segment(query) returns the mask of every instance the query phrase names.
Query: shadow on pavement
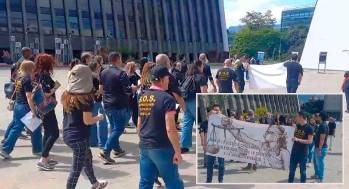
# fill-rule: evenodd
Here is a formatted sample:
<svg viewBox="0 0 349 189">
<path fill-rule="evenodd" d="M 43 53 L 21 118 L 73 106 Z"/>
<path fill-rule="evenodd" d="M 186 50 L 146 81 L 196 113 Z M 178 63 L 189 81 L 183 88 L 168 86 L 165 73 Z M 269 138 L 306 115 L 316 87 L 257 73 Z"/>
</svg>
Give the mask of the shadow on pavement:
<svg viewBox="0 0 349 189">
<path fill-rule="evenodd" d="M 0 169 L 2 169 L 12 167 L 17 167 L 21 165 L 22 164 L 12 162 L 11 160 L 0 160 Z"/>
</svg>

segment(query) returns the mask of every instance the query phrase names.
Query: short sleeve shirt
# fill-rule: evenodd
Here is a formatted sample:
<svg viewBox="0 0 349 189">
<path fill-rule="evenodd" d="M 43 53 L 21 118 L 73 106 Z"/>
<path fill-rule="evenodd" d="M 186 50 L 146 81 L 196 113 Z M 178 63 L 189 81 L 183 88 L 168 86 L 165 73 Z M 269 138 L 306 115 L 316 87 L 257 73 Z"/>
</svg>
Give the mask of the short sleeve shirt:
<svg viewBox="0 0 349 189">
<path fill-rule="evenodd" d="M 222 68 L 217 71 L 216 78 L 218 81 L 220 85 L 219 89 L 219 93 L 233 93 L 232 84 L 233 81 L 237 82 L 237 76 L 235 72 L 232 69 L 228 68 Z"/>
<path fill-rule="evenodd" d="M 41 73 L 37 76 L 36 81 L 40 83 L 45 94 L 46 93 L 50 93 L 53 88 L 55 87 L 55 83 L 51 77 L 49 73 Z"/>
<path fill-rule="evenodd" d="M 297 125 L 296 128 L 294 135 L 294 137 L 305 140 L 307 140 L 309 135 L 313 135 L 313 131 L 312 127 L 307 124 L 306 124 L 302 126 L 301 125 Z M 306 156 L 308 153 L 308 144 L 304 144 L 299 142 L 294 142 L 292 150 L 292 155 Z"/>
<path fill-rule="evenodd" d="M 31 92 L 33 91 L 33 87 L 31 77 L 29 76 L 23 76 L 25 77 L 20 77 L 20 78 L 16 80 L 16 103 L 23 104 L 28 104 L 27 98 L 26 95 L 27 92 Z"/>
<path fill-rule="evenodd" d="M 166 125 L 165 118 L 166 113 L 175 113 L 176 107 L 176 103 L 173 97 L 169 94 L 167 92 L 154 89 L 148 89 L 144 94 L 140 96 L 138 101 L 139 111 L 139 115 L 141 119 L 140 138 L 140 148 L 147 149 L 155 149 L 172 147 L 171 143 L 167 135 Z"/>
<path fill-rule="evenodd" d="M 90 103 L 81 106 L 80 109 L 74 109 L 70 112 L 63 112 L 63 135 L 64 141 L 70 141 L 68 142 L 77 141 L 87 140 L 89 139 L 90 131 L 90 126 L 88 126 L 84 123 L 83 118 L 83 112 L 92 112 L 93 106 L 93 102 L 88 102 Z"/>
<path fill-rule="evenodd" d="M 287 69 L 287 81 L 298 81 L 299 75 L 303 75 L 303 69 L 301 65 L 297 62 L 293 61 L 289 61 L 289 62 L 284 63 L 284 65 Z"/>
<path fill-rule="evenodd" d="M 327 148 L 327 138 L 329 133 L 329 129 L 327 124 L 325 123 L 323 123 L 319 125 L 317 130 L 316 133 L 314 140 L 315 142 L 315 147 L 318 148 L 319 146 L 320 140 L 320 136 L 321 134 L 325 134 L 325 139 L 322 147 L 325 148 Z"/>
</svg>

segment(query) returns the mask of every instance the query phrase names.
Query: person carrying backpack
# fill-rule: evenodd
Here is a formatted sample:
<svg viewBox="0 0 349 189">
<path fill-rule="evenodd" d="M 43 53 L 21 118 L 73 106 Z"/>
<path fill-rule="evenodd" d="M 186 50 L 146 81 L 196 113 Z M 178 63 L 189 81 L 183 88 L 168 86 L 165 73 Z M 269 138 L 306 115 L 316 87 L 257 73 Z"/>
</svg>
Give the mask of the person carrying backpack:
<svg viewBox="0 0 349 189">
<path fill-rule="evenodd" d="M 193 124 L 196 119 L 196 93 L 207 93 L 207 87 L 208 89 L 207 83 L 203 74 L 203 64 L 199 59 L 193 64 L 188 65 L 188 69 L 186 74 L 186 78 L 183 82 L 181 89 L 183 97 L 185 101 L 186 106 L 186 110 L 184 112 L 183 125 L 182 129 L 181 142 L 181 152 L 184 153 L 188 152 L 190 147 L 192 146 L 192 130 Z"/>
</svg>

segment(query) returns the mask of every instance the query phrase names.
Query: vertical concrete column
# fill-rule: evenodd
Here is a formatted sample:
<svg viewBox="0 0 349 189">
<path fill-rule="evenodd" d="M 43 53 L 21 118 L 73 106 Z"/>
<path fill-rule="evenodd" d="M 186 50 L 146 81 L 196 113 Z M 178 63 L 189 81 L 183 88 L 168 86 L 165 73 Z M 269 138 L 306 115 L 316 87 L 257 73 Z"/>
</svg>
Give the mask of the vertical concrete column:
<svg viewBox="0 0 349 189">
<path fill-rule="evenodd" d="M 29 43 L 29 39 L 27 29 L 28 27 L 26 9 L 25 1 L 23 0 L 22 0 L 22 4 L 21 2 L 22 7 L 22 11 L 23 25 L 24 37 L 25 41 L 25 45 L 21 45 L 24 46 L 30 46 L 28 45 Z"/>
<path fill-rule="evenodd" d="M 151 28 L 149 20 L 149 15 L 151 7 L 148 7 L 148 3 L 147 5 L 146 1 L 152 1 L 150 0 L 143 0 L 144 11 L 145 15 L 145 19 L 147 34 L 149 49 L 149 54 L 152 54 L 153 52 L 153 48 L 152 44 L 151 33 L 150 28 Z"/>
<path fill-rule="evenodd" d="M 142 52 L 143 52 L 142 48 L 141 39 L 141 34 L 140 29 L 141 31 L 139 19 L 139 14 L 137 6 L 138 6 L 136 0 L 132 0 L 133 2 L 133 9 L 135 10 L 134 13 L 136 26 L 136 30 L 137 34 L 136 32 L 137 44 L 138 51 L 137 54 L 138 52 L 138 57 L 142 57 Z"/>
<path fill-rule="evenodd" d="M 120 45 L 120 32 L 118 22 L 118 17 L 117 12 L 116 3 L 115 1 L 117 0 L 113 0 L 111 1 L 112 5 L 113 12 L 114 18 L 114 24 L 115 30 L 116 34 L 115 32 L 116 44 L 116 49 L 119 49 Z"/>
<path fill-rule="evenodd" d="M 188 37 L 186 32 L 184 31 L 187 31 L 187 27 L 189 27 L 184 23 L 186 23 L 185 20 L 184 5 L 183 0 L 178 0 L 180 3 L 179 9 L 180 11 L 181 16 L 182 14 L 181 19 L 182 17 L 181 21 L 181 25 L 183 29 L 182 32 L 183 30 L 184 38 L 184 43 L 185 43 L 184 47 L 184 51 L 186 55 L 186 60 L 190 60 L 187 46 L 186 46 L 188 42 Z"/>
<path fill-rule="evenodd" d="M 178 26 L 179 23 L 177 21 L 177 14 L 179 14 L 179 13 L 175 11 L 171 11 L 172 13 L 174 27 L 176 46 L 177 57 L 178 55 L 178 54 L 180 51 L 179 45 L 180 46 Z M 171 7 L 175 7 L 174 1 L 177 1 L 175 0 L 168 0 L 169 2 L 170 4 L 171 2 Z"/>
<path fill-rule="evenodd" d="M 81 4 L 80 5 L 79 0 L 77 0 L 77 5 L 76 3 L 77 7 L 79 21 L 80 35 L 80 36 L 82 47 L 82 51 L 85 51 L 86 49 L 85 37 L 82 35 L 82 31 L 84 30 L 83 28 L 82 19 L 81 6 L 80 8 Z"/>
<path fill-rule="evenodd" d="M 205 12 L 204 9 L 202 9 L 198 8 L 200 7 L 195 7 L 197 16 L 198 18 L 198 24 L 197 24 L 199 28 L 199 32 L 200 38 L 201 39 L 199 45 L 200 43 L 200 48 L 198 48 L 200 52 L 200 53 L 204 51 L 204 45 L 203 41 L 205 41 L 202 39 L 206 38 L 204 36 L 204 32 L 202 16 Z M 202 3 L 202 0 L 194 0 L 196 1 L 196 5 L 201 5 L 201 8 L 204 6 L 200 4 Z"/>
<path fill-rule="evenodd" d="M 154 13 L 155 24 L 156 32 L 157 40 L 158 48 L 156 49 L 158 53 L 162 53 L 162 49 L 161 38 L 159 23 L 159 15 L 158 11 L 155 11 L 158 9 L 157 4 L 155 0 L 152 0 L 153 5 L 153 9 L 151 9 Z"/>
<path fill-rule="evenodd" d="M 167 4 L 171 3 L 167 0 L 161 0 L 162 7 L 163 13 L 164 22 L 166 35 L 166 40 L 165 38 L 164 44 L 166 44 L 168 51 L 169 56 L 171 56 L 172 52 L 171 43 L 169 34 L 170 34 L 169 30 L 169 26 L 168 17 L 167 15 L 171 13 L 168 12 L 171 10 L 167 10 Z"/>
</svg>

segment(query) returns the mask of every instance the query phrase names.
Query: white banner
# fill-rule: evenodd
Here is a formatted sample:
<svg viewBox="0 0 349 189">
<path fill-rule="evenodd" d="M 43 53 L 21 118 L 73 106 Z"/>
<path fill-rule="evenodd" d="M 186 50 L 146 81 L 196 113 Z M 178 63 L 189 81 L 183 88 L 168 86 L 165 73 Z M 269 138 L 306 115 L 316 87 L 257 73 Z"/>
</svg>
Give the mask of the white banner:
<svg viewBox="0 0 349 189">
<path fill-rule="evenodd" d="M 209 116 L 208 123 L 208 131 L 207 136 L 208 144 L 206 153 L 213 156 L 225 158 L 227 160 L 233 160 L 243 162 L 256 164 L 263 167 L 270 167 L 276 169 L 288 169 L 289 167 L 290 154 L 293 144 L 292 140 L 295 128 L 287 126 L 279 126 L 275 125 L 269 126 L 265 124 L 250 123 L 229 118 L 220 114 L 214 114 Z"/>
<path fill-rule="evenodd" d="M 283 66 L 284 63 L 277 63 L 279 64 L 265 65 L 250 65 L 249 76 L 249 88 L 252 89 L 269 89 L 282 88 L 286 88 L 286 84 L 287 72 L 286 67 Z"/>
</svg>

